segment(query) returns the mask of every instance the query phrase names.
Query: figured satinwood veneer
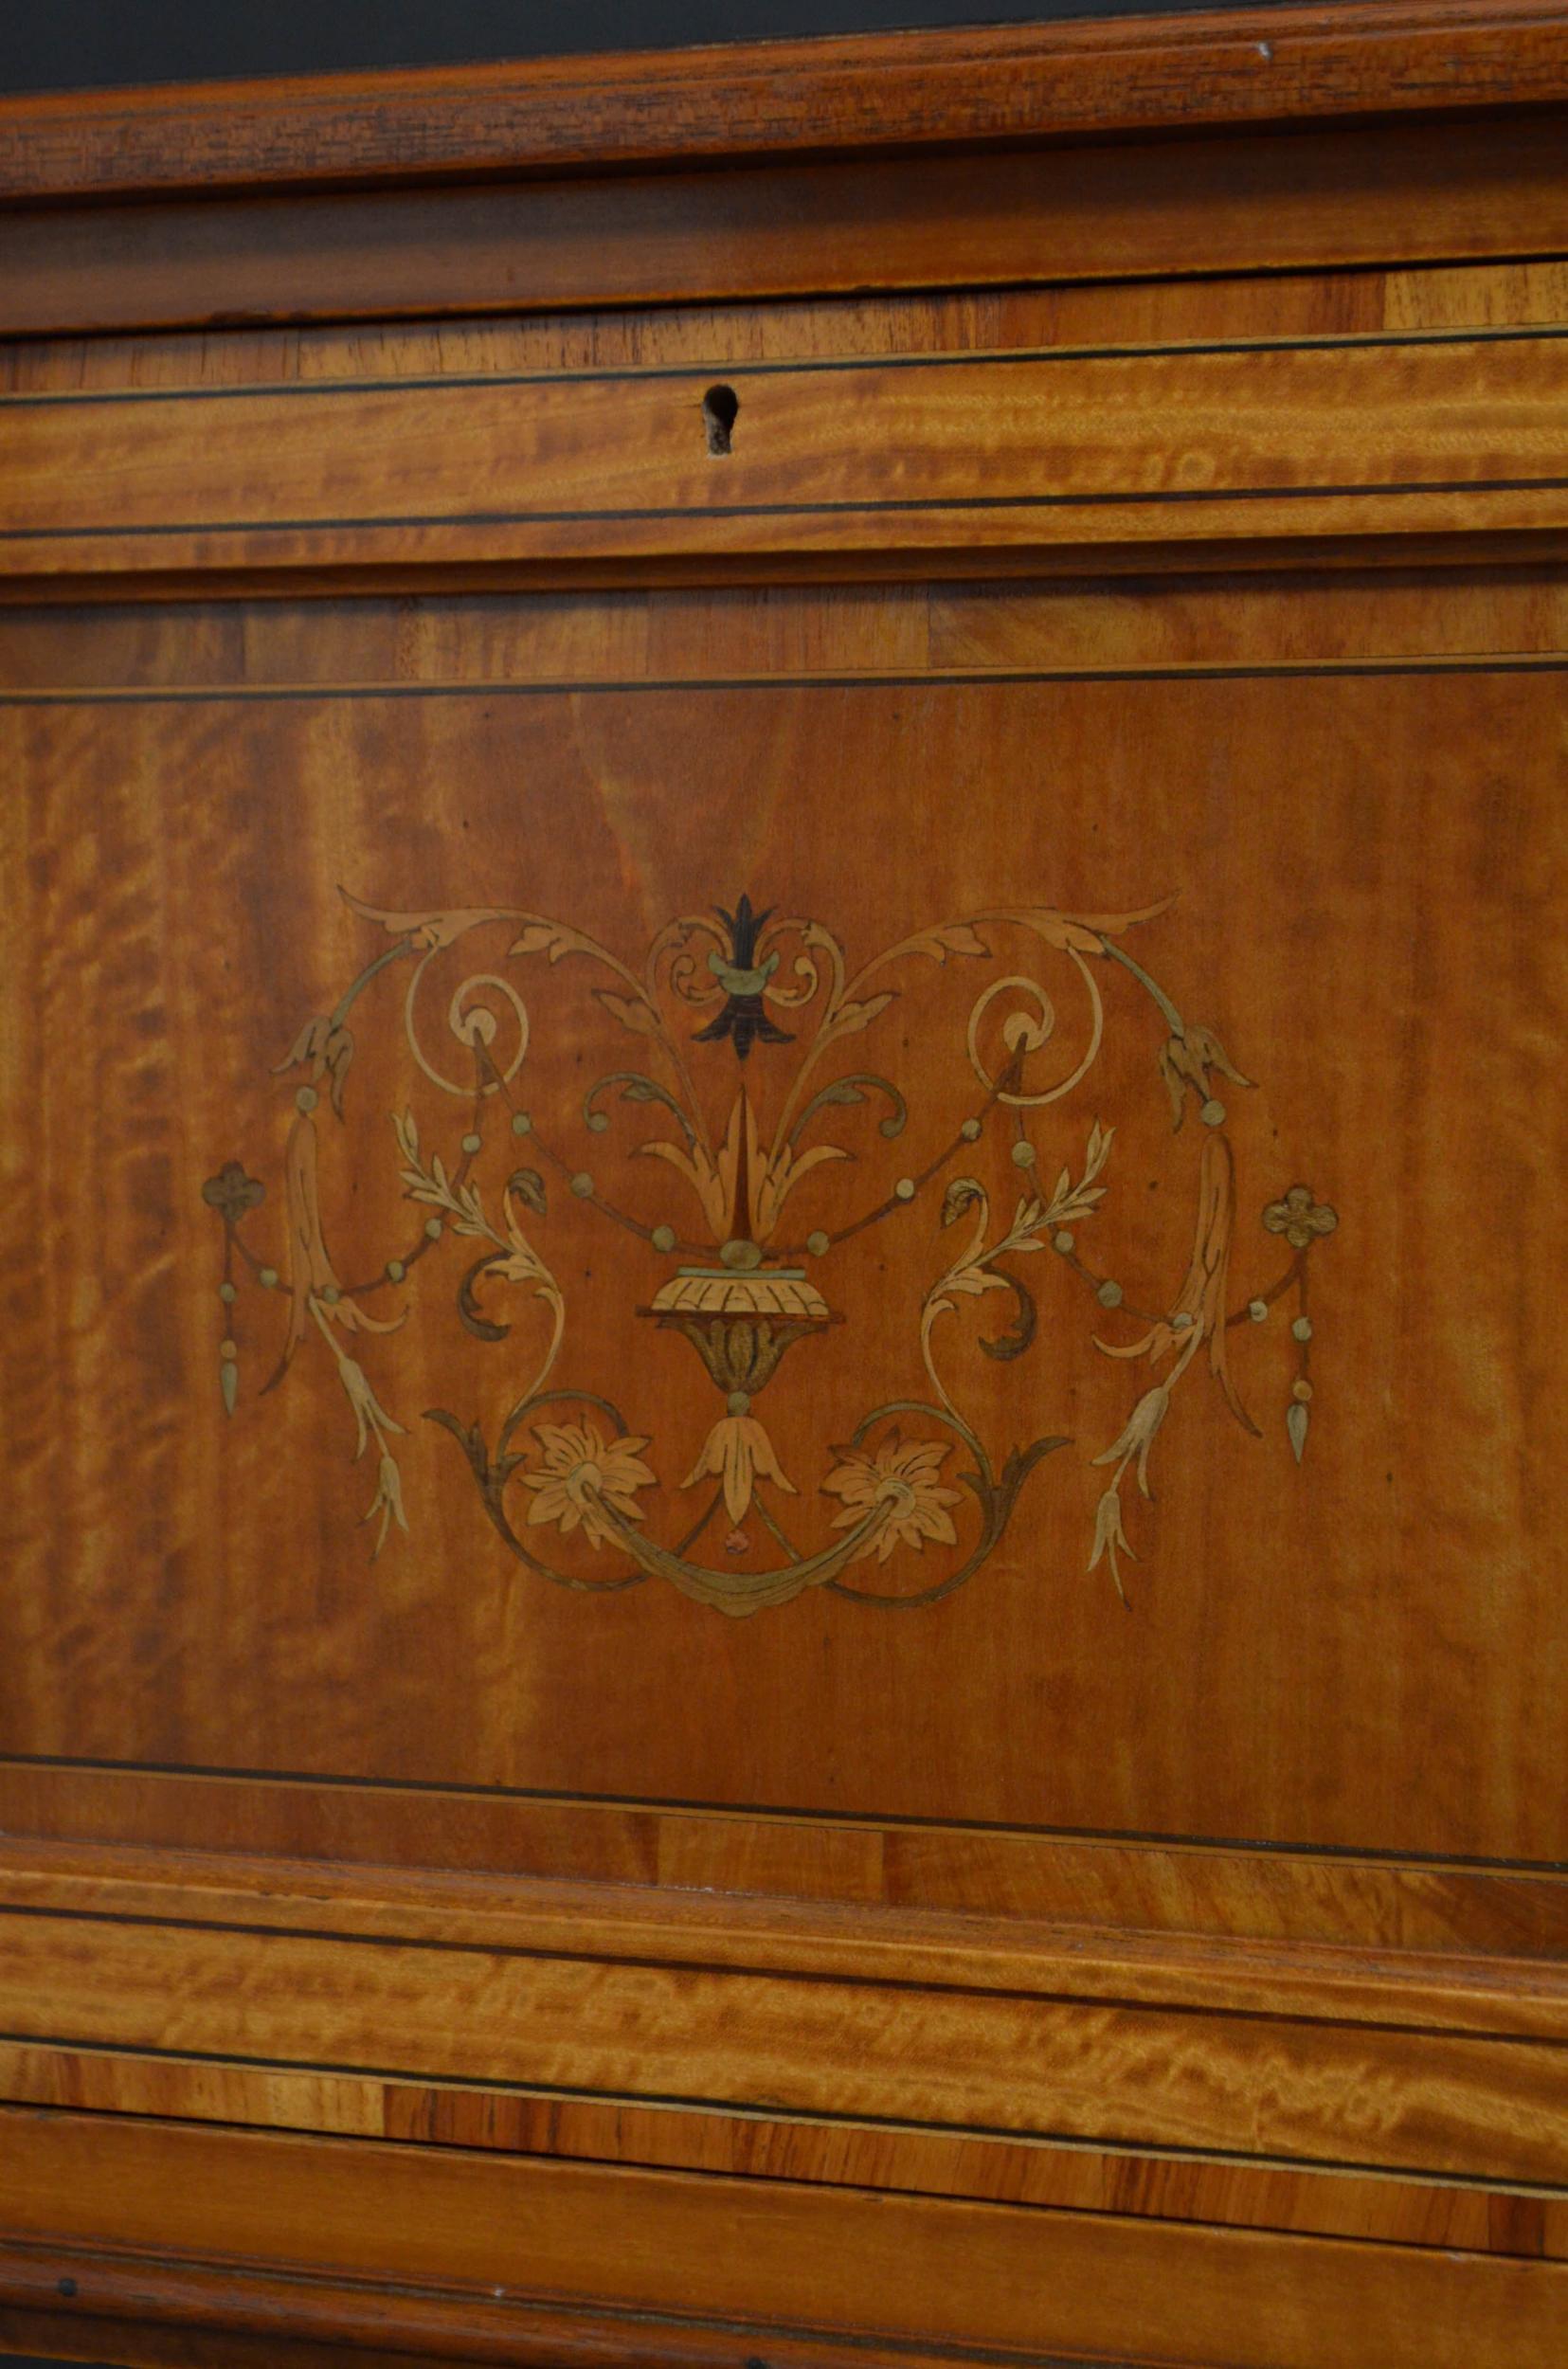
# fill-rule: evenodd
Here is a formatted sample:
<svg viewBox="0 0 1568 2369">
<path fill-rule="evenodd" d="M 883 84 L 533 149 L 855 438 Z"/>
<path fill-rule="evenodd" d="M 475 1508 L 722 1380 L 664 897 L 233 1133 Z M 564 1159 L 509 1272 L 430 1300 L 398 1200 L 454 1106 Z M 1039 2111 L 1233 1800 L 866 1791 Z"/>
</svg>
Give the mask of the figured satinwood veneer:
<svg viewBox="0 0 1568 2369">
<path fill-rule="evenodd" d="M 710 53 L 586 81 L 578 68 L 1 107 L 0 728 L 8 999 L 0 1038 L 5 1482 L 0 1509 L 0 2342 L 124 2363 L 431 2360 L 784 2369 L 1106 2358 L 1243 2369 L 1541 2369 L 1568 2336 L 1559 1376 L 1565 429 L 1561 21 L 1470 4 Z"/>
</svg>

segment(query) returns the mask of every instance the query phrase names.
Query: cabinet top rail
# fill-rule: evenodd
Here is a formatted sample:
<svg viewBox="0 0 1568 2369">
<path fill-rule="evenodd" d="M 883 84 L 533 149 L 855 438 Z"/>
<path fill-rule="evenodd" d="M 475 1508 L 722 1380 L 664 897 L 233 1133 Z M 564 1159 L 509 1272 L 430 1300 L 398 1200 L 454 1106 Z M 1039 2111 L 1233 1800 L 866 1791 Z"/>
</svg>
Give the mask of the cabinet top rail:
<svg viewBox="0 0 1568 2369">
<path fill-rule="evenodd" d="M 0 204 L 536 174 L 586 173 L 776 156 L 863 154 L 1542 105 L 1568 99 L 1568 9 L 1561 0 L 1378 0 L 1376 5 L 1289 6 L 1029 26 L 848 36 L 469 65 L 0 98 Z"/>
</svg>

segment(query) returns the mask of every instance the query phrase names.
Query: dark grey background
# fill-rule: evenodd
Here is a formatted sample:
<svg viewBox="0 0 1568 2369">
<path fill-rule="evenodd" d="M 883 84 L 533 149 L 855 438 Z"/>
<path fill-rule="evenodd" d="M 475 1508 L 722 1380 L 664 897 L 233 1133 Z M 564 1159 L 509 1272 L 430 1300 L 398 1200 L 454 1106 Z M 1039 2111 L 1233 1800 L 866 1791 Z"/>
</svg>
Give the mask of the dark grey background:
<svg viewBox="0 0 1568 2369">
<path fill-rule="evenodd" d="M 551 53 L 969 24 L 1017 24 L 1054 18 L 1124 16 L 1172 9 L 1226 5 L 1226 0 L 0 0 L 0 92 L 526 57 Z"/>
</svg>

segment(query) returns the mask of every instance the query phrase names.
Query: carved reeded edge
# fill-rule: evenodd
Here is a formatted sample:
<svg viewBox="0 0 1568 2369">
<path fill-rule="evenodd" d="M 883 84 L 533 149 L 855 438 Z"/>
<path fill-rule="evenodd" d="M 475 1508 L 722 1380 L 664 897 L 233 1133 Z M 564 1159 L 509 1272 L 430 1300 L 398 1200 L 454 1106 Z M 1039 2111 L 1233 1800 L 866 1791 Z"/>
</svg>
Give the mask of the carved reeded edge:
<svg viewBox="0 0 1568 2369">
<path fill-rule="evenodd" d="M 718 163 L 787 155 L 856 154 L 1546 104 L 1568 98 L 1568 11 L 1559 0 L 1385 0 L 1379 6 L 1322 6 L 779 42 L 482 65 L 31 96 L 0 102 L 0 203 L 305 188 Z"/>
</svg>

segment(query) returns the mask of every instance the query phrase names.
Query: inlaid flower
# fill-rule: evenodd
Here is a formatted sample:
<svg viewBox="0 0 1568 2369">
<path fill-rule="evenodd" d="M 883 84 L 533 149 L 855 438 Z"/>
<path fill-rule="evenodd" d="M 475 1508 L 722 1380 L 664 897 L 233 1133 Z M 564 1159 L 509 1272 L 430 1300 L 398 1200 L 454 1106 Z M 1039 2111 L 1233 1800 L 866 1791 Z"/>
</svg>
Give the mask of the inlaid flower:
<svg viewBox="0 0 1568 2369">
<path fill-rule="evenodd" d="M 841 1451 L 841 1460 L 820 1484 L 824 1492 L 843 1499 L 841 1510 L 833 1519 L 834 1528 L 859 1525 L 876 1507 L 890 1508 L 882 1522 L 856 1552 L 856 1561 L 874 1552 L 884 1563 L 900 1543 L 923 1551 L 927 1539 L 948 1546 L 956 1542 L 957 1532 L 948 1508 L 961 1502 L 961 1492 L 942 1483 L 941 1469 L 951 1450 L 940 1441 L 903 1442 L 896 1429 L 871 1455 L 855 1449 Z"/>
<path fill-rule="evenodd" d="M 263 1201 L 265 1189 L 261 1182 L 249 1176 L 240 1162 L 228 1161 L 217 1174 L 205 1181 L 202 1189 L 203 1201 L 218 1211 L 227 1224 L 235 1224 L 248 1211 Z"/>
<path fill-rule="evenodd" d="M 638 1453 L 648 1445 L 646 1438 L 622 1437 L 608 1442 L 595 1424 L 584 1423 L 536 1426 L 533 1433 L 541 1456 L 543 1469 L 519 1473 L 517 1477 L 535 1493 L 527 1517 L 531 1526 L 554 1524 L 567 1535 L 580 1527 L 594 1547 L 617 1535 L 604 1509 L 631 1522 L 639 1519 L 637 1491 L 657 1485 L 657 1477 Z"/>
<path fill-rule="evenodd" d="M 797 1492 L 783 1472 L 767 1431 L 756 1418 L 746 1415 L 730 1415 L 720 1419 L 711 1429 L 697 1462 L 682 1486 L 690 1489 L 707 1475 L 721 1479 L 725 1503 L 731 1524 L 738 1528 L 750 1507 L 756 1479 L 765 1477 L 789 1495 Z"/>
<path fill-rule="evenodd" d="M 1304 1184 L 1291 1185 L 1281 1200 L 1264 1209 L 1262 1221 L 1266 1229 L 1274 1235 L 1283 1235 L 1288 1243 L 1296 1250 L 1306 1250 L 1314 1240 L 1333 1233 L 1339 1221 L 1337 1212 L 1328 1204 L 1316 1203 L 1312 1187 Z"/>
</svg>

